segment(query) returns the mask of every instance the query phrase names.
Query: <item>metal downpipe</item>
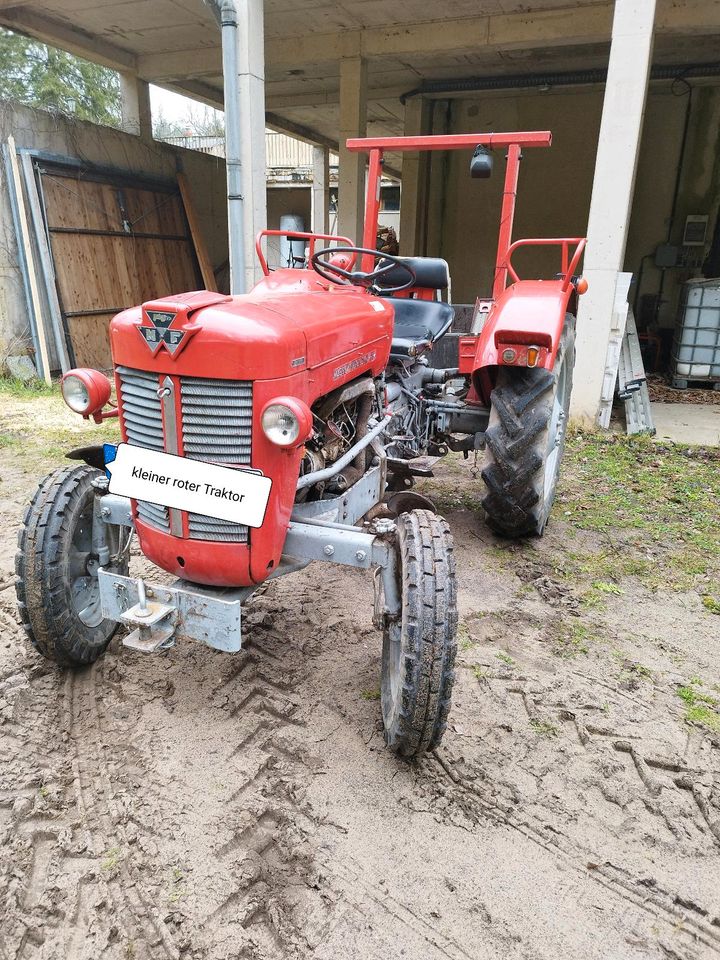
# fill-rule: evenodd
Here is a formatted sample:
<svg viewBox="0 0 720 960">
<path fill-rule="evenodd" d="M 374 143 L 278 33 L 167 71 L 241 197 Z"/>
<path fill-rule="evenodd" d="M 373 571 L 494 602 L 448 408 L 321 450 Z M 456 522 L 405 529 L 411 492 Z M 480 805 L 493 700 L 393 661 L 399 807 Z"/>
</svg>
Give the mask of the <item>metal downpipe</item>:
<svg viewBox="0 0 720 960">
<path fill-rule="evenodd" d="M 238 18 L 235 0 L 208 0 L 221 29 L 224 89 L 228 228 L 230 279 L 230 293 L 234 295 L 245 293 L 245 248 L 244 225 L 244 198 L 242 190 L 241 127 L 240 95 L 238 76 L 238 45 L 237 40 Z"/>
</svg>

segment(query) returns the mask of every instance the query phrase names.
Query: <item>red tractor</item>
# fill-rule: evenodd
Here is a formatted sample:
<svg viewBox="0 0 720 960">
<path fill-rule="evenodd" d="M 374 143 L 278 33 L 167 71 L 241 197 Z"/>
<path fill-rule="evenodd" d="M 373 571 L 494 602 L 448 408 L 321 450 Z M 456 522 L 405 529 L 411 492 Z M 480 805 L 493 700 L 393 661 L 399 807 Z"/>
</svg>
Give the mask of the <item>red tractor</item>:
<svg viewBox="0 0 720 960">
<path fill-rule="evenodd" d="M 317 561 L 373 570 L 375 591 L 374 621 L 382 632 L 381 705 L 387 745 L 406 758 L 437 746 L 445 729 L 453 686 L 457 615 L 452 539 L 446 522 L 406 489 L 429 455 L 484 449 L 485 513 L 492 529 L 509 536 L 541 534 L 549 516 L 563 450 L 573 370 L 575 302 L 584 283 L 574 275 L 585 243 L 581 238 L 510 242 L 521 147 L 550 146 L 549 132 L 352 140 L 349 149 L 370 152 L 363 247 L 335 237 L 292 233 L 307 244 L 309 261 L 304 268 L 270 270 L 257 240 L 264 277 L 248 295 L 232 297 L 205 291 L 176 295 L 121 312 L 110 324 L 117 406 L 106 410 L 112 383 L 98 371 L 77 368 L 63 376 L 62 391 L 69 408 L 87 418 L 119 417 L 123 444 L 83 448 L 67 455 L 86 464 L 53 472 L 41 484 L 25 514 L 19 540 L 17 590 L 21 620 L 34 647 L 63 666 L 87 665 L 103 653 L 119 624 L 132 629 L 122 642 L 145 653 L 165 648 L 185 637 L 224 651 L 240 650 L 242 605 L 262 583 Z M 434 367 L 428 358 L 453 323 L 453 307 L 441 298 L 449 286 L 448 266 L 442 259 L 391 256 L 375 250 L 383 151 L 473 149 L 471 172 L 486 176 L 493 148 L 507 148 L 507 167 L 493 296 L 477 302 L 471 334 L 458 338 L 458 362 L 449 368 Z M 510 258 L 520 244 L 555 244 L 562 252 L 562 272 L 550 280 L 519 280 Z M 178 579 L 156 584 L 128 576 L 128 556 L 134 534 L 145 557 Z M 337 244 L 317 250 L 318 240 Z"/>
</svg>

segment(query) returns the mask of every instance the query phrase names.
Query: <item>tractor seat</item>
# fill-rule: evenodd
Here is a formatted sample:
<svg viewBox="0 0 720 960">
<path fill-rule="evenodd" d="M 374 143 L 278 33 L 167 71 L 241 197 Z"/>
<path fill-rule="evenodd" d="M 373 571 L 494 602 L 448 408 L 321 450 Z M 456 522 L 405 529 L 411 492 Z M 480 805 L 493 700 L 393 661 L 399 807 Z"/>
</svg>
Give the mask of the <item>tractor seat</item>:
<svg viewBox="0 0 720 960">
<path fill-rule="evenodd" d="M 414 287 L 419 288 L 425 288 L 433 290 L 445 290 L 449 288 L 450 282 L 449 267 L 447 261 L 441 258 L 425 257 L 403 257 L 399 259 L 407 264 L 413 271 L 416 277 Z M 376 282 L 378 287 L 392 287 L 406 283 L 409 279 L 408 274 L 401 266 L 395 265 Z M 379 261 L 376 267 L 380 268 L 386 265 L 388 261 Z"/>
<path fill-rule="evenodd" d="M 414 299 L 385 297 L 385 301 L 391 303 L 394 309 L 394 323 L 391 356 L 408 356 L 411 348 L 423 343 L 433 343 L 442 337 L 452 325 L 454 314 L 452 306 L 444 302 Z"/>
</svg>

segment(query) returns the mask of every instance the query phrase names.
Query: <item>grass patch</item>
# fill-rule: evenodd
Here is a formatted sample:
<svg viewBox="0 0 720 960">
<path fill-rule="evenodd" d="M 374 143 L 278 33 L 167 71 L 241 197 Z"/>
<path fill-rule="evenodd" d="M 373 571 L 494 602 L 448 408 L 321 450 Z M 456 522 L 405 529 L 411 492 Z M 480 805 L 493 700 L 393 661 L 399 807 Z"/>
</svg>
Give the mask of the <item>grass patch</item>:
<svg viewBox="0 0 720 960">
<path fill-rule="evenodd" d="M 169 903 L 177 903 L 187 894 L 186 878 L 183 872 L 175 866 L 171 871 L 168 887 L 167 899 Z"/>
<path fill-rule="evenodd" d="M 515 665 L 515 661 L 510 655 L 503 651 L 500 651 L 495 654 L 496 658 L 506 665 L 511 667 Z"/>
<path fill-rule="evenodd" d="M 2 377 L 0 380 L 0 393 L 9 396 L 23 398 L 29 398 L 47 396 L 60 396 L 59 386 L 55 384 L 48 385 L 44 380 L 35 378 L 27 382 L 14 378 Z"/>
<path fill-rule="evenodd" d="M 704 606 L 709 612 L 713 614 L 720 615 L 720 602 L 715 597 L 708 595 L 704 596 L 702 601 Z"/>
<path fill-rule="evenodd" d="M 116 871 L 123 858 L 120 850 L 116 847 L 112 847 L 105 852 L 101 864 L 101 868 L 105 871 L 112 872 Z"/>
<path fill-rule="evenodd" d="M 535 719 L 530 719 L 530 725 L 534 732 L 540 736 L 547 737 L 556 737 L 559 733 L 557 726 L 547 721 L 543 721 Z"/>
<path fill-rule="evenodd" d="M 457 642 L 460 651 L 465 652 L 471 649 L 476 644 L 470 634 L 468 626 L 463 622 L 459 622 L 457 630 Z"/>
<path fill-rule="evenodd" d="M 576 433 L 568 438 L 567 453 L 561 474 L 555 514 L 577 528 L 604 534 L 613 541 L 618 530 L 635 535 L 626 542 L 614 544 L 601 556 L 576 557 L 581 571 L 594 578 L 593 588 L 601 593 L 620 593 L 615 581 L 624 576 L 637 576 L 650 588 L 689 589 L 701 578 L 720 571 L 720 515 L 716 506 L 720 496 L 720 451 L 658 444 L 647 438 L 634 438 L 596 433 Z"/>
<path fill-rule="evenodd" d="M 597 639 L 587 627 L 580 623 L 566 624 L 562 623 L 553 643 L 552 652 L 562 658 L 572 658 L 589 653 L 589 644 Z"/>
<path fill-rule="evenodd" d="M 592 585 L 592 589 L 605 594 L 624 595 L 625 591 L 616 584 L 614 583 L 602 581 L 594 581 Z"/>
<path fill-rule="evenodd" d="M 362 690 L 360 694 L 362 699 L 368 701 L 375 701 L 380 700 L 381 696 L 381 691 L 379 687 L 375 688 Z"/>
<path fill-rule="evenodd" d="M 684 719 L 688 722 L 700 725 L 714 732 L 720 732 L 720 714 L 718 710 L 720 703 L 717 698 L 697 688 L 701 682 L 698 678 L 691 678 L 688 684 L 680 686 L 676 689 L 676 694 L 684 702 L 686 707 Z"/>
</svg>

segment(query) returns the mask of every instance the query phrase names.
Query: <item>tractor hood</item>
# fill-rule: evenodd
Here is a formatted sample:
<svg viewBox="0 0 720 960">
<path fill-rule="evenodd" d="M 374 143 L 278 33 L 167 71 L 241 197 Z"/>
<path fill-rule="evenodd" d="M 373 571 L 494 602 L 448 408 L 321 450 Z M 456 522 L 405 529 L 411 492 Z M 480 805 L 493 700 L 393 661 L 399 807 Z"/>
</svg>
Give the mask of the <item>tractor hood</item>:
<svg viewBox="0 0 720 960">
<path fill-rule="evenodd" d="M 319 285 L 304 271 L 277 271 L 270 284 L 261 283 L 248 295 L 230 297 L 204 290 L 149 302 L 116 315 L 110 329 L 114 365 L 192 376 L 255 380 L 280 378 L 333 361 L 357 350 L 359 345 L 391 340 L 393 306 L 356 288 Z M 278 274 L 294 274 L 283 282 Z"/>
</svg>

